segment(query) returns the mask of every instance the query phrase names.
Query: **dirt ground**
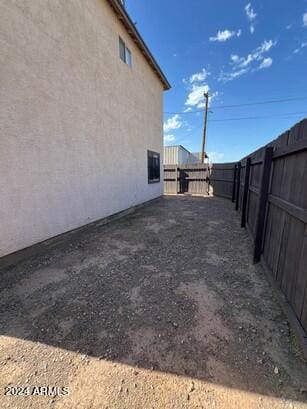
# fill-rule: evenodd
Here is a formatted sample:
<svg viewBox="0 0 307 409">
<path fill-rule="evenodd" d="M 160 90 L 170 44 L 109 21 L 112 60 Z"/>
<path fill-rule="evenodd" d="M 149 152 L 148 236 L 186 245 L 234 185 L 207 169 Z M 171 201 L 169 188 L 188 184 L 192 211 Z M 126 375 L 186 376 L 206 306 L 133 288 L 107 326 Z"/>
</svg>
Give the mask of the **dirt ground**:
<svg viewBox="0 0 307 409">
<path fill-rule="evenodd" d="M 44 252 L 1 270 L 0 321 L 0 408 L 134 409 L 229 408 L 307 408 L 307 366 L 296 346 L 295 339 L 260 266 L 252 264 L 252 247 L 247 232 L 240 228 L 238 216 L 229 201 L 217 198 L 164 197 L 121 219 L 106 225 L 101 223 L 49 244 Z M 6 386 L 30 387 L 27 389 L 6 389 L 13 393 L 24 393 L 19 396 L 4 396 Z M 60 390 L 39 388 L 34 386 L 68 387 L 69 395 Z M 50 396 L 36 396 L 37 392 Z"/>
</svg>

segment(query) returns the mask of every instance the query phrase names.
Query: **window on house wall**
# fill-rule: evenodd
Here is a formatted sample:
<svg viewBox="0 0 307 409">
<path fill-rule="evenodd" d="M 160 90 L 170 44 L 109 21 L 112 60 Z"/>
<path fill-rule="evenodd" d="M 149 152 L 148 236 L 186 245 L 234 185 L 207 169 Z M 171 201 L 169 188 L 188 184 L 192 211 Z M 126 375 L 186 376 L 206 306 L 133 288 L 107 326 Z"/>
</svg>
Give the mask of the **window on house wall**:
<svg viewBox="0 0 307 409">
<path fill-rule="evenodd" d="M 130 50 L 126 47 L 125 52 L 126 50 L 126 62 L 131 68 L 132 64 L 132 55 Z"/>
<path fill-rule="evenodd" d="M 119 54 L 122 61 L 125 62 L 125 44 L 121 38 L 119 38 Z"/>
<path fill-rule="evenodd" d="M 122 39 L 119 36 L 119 54 L 122 61 L 131 67 L 132 65 L 132 56 L 131 52 Z"/>
<path fill-rule="evenodd" d="M 160 154 L 155 152 L 149 151 L 148 152 L 148 183 L 156 183 L 160 182 Z"/>
</svg>

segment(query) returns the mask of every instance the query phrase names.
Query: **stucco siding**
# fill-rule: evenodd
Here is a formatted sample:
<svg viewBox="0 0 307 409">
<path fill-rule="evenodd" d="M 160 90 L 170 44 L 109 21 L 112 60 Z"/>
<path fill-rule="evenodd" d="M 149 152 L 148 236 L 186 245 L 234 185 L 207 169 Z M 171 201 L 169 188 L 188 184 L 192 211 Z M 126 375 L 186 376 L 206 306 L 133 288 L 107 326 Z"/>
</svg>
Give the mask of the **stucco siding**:
<svg viewBox="0 0 307 409">
<path fill-rule="evenodd" d="M 147 149 L 160 152 L 162 161 L 162 127 L 163 85 L 149 65 L 105 0 L 36 0 L 2 0 L 0 4 L 0 45 L 1 49 L 0 80 L 0 124 L 0 257 L 161 195 L 163 191 L 162 181 L 157 184 L 147 184 Z M 132 69 L 120 60 L 118 46 L 119 34 L 132 52 Z"/>
</svg>

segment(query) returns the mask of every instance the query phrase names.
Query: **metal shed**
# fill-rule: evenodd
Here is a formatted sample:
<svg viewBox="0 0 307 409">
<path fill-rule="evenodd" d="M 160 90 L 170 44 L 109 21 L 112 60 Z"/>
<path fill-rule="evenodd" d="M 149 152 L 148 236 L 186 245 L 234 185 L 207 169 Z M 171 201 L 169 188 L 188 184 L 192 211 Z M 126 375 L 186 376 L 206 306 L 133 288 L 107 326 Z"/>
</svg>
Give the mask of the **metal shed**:
<svg viewBox="0 0 307 409">
<path fill-rule="evenodd" d="M 178 165 L 185 164 L 200 163 L 200 160 L 198 156 L 192 153 L 185 148 L 181 145 L 177 145 L 173 146 L 168 146 L 164 147 L 164 162 L 163 160 L 164 165 Z"/>
</svg>

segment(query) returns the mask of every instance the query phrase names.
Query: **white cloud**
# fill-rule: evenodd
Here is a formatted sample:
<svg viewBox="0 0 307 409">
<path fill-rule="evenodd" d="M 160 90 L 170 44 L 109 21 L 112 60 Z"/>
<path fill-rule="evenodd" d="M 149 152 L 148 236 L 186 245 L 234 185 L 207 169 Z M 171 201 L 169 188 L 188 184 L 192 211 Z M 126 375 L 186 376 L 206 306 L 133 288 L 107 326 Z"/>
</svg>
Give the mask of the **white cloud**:
<svg viewBox="0 0 307 409">
<path fill-rule="evenodd" d="M 236 78 L 248 72 L 248 69 L 244 68 L 246 69 L 239 69 L 239 70 L 228 73 L 221 73 L 220 78 L 219 76 L 219 81 L 221 81 L 226 82 L 231 81 Z"/>
<path fill-rule="evenodd" d="M 205 80 L 207 78 L 208 74 L 208 73 L 204 67 L 201 71 L 192 75 L 189 79 L 189 81 L 191 84 L 195 82 L 201 82 Z"/>
<path fill-rule="evenodd" d="M 231 61 L 235 63 L 237 63 L 239 61 L 240 57 L 237 55 L 232 54 L 230 57 Z"/>
<path fill-rule="evenodd" d="M 303 14 L 303 26 L 306 27 L 307 27 L 307 12 Z"/>
<path fill-rule="evenodd" d="M 289 30 L 292 28 L 292 25 L 290 24 L 286 26 L 286 29 Z"/>
<path fill-rule="evenodd" d="M 210 93 L 209 98 L 209 107 L 213 99 L 217 97 L 219 94 L 219 92 L 215 91 L 217 92 Z M 205 108 L 205 100 L 203 97 L 203 99 L 197 106 L 197 108 L 201 109 Z"/>
<path fill-rule="evenodd" d="M 265 58 L 264 54 L 271 50 L 278 42 L 270 40 L 269 41 L 265 40 L 262 44 L 250 53 L 245 57 L 241 57 L 233 53 L 230 57 L 230 64 L 232 67 L 232 71 L 228 72 L 221 72 L 219 79 L 220 81 L 227 82 L 232 80 L 250 71 L 255 69 L 255 62 L 261 62 L 257 69 L 267 68 L 271 66 L 273 61 L 270 57 Z"/>
<path fill-rule="evenodd" d="M 298 48 L 293 51 L 294 54 L 296 54 L 300 52 L 301 50 L 307 46 L 307 42 L 303 42 Z"/>
<path fill-rule="evenodd" d="M 217 35 L 208 39 L 211 41 L 216 41 L 223 42 L 229 39 L 235 35 L 234 31 L 225 30 L 223 31 L 218 31 Z"/>
<path fill-rule="evenodd" d="M 240 37 L 240 36 L 242 32 L 240 28 L 237 32 L 226 29 L 227 30 L 221 31 L 220 29 L 216 35 L 216 36 L 208 38 L 210 39 L 208 40 L 213 41 L 224 42 L 231 38 L 235 36 Z"/>
<path fill-rule="evenodd" d="M 248 66 L 254 59 L 254 55 L 252 54 L 248 54 L 248 56 L 244 58 L 244 57 L 239 58 L 239 59 L 236 63 L 239 67 L 243 68 Z"/>
<path fill-rule="evenodd" d="M 193 74 L 187 79 L 183 80 L 183 81 L 187 88 L 188 94 L 185 103 L 185 107 L 184 112 L 186 113 L 191 112 L 195 109 L 203 109 L 205 106 L 205 99 L 204 94 L 209 93 L 210 89 L 209 85 L 206 81 L 207 77 L 211 74 L 204 68 L 201 70 Z M 209 99 L 209 106 L 213 98 L 217 97 L 220 94 L 217 92 L 210 92 Z M 196 117 L 202 113 L 200 111 L 196 112 Z"/>
<path fill-rule="evenodd" d="M 188 95 L 185 105 L 185 106 L 189 107 L 183 112 L 189 112 L 193 109 L 190 108 L 193 107 L 200 109 L 203 109 L 205 106 L 205 100 L 204 93 L 209 93 L 210 89 L 209 85 L 202 83 L 204 84 L 199 84 L 197 85 L 193 84 Z M 212 101 L 212 100 L 219 95 L 219 92 L 215 91 L 217 92 L 211 92 L 209 96 L 209 106 Z"/>
<path fill-rule="evenodd" d="M 250 21 L 253 21 L 257 16 L 257 14 L 255 13 L 253 8 L 252 7 L 251 3 L 248 3 L 245 7 L 245 11 L 247 16 Z"/>
<path fill-rule="evenodd" d="M 268 57 L 269 58 L 264 58 L 259 67 L 259 69 L 269 68 L 272 64 L 273 62 L 272 58 Z"/>
<path fill-rule="evenodd" d="M 185 103 L 186 106 L 195 107 L 201 107 L 204 99 L 204 93 L 206 93 L 209 91 L 209 87 L 207 84 L 197 85 L 193 84 L 189 94 Z"/>
<path fill-rule="evenodd" d="M 271 40 L 267 41 L 265 39 L 261 46 L 256 49 L 257 50 L 261 53 L 269 51 L 271 48 L 277 44 L 277 41 L 273 41 Z"/>
<path fill-rule="evenodd" d="M 180 116 L 177 114 L 167 120 L 164 124 L 164 132 L 169 132 L 170 130 L 179 129 L 182 125 L 182 121 L 181 123 Z"/>
<path fill-rule="evenodd" d="M 250 53 L 245 57 L 240 57 L 237 55 L 231 55 L 230 60 L 231 58 L 231 64 L 237 66 L 241 68 L 244 68 L 248 66 L 254 61 L 258 61 L 264 59 L 263 54 L 269 51 L 272 47 L 276 45 L 276 43 L 271 40 L 267 41 L 268 40 L 264 40 L 264 42 L 251 53 Z"/>
<path fill-rule="evenodd" d="M 255 28 L 253 22 L 256 19 L 257 15 L 254 10 L 250 2 L 245 6 L 245 10 L 247 17 L 251 24 L 250 25 L 250 30 L 251 34 L 253 34 L 255 30 Z"/>
<path fill-rule="evenodd" d="M 167 143 L 174 142 L 176 138 L 174 137 L 176 136 L 172 135 L 168 134 L 170 135 L 164 135 L 164 142 Z"/>
</svg>

